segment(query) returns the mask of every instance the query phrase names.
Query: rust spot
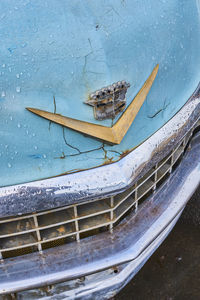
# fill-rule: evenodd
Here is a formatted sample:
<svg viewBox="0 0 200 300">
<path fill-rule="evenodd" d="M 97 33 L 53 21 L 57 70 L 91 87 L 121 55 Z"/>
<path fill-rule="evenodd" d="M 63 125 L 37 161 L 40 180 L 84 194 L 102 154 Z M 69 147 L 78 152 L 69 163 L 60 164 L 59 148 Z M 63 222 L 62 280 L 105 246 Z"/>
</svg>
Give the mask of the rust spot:
<svg viewBox="0 0 200 300">
<path fill-rule="evenodd" d="M 58 232 L 62 234 L 63 233 L 65 233 L 65 229 L 64 226 L 60 226 L 57 230 Z"/>
<path fill-rule="evenodd" d="M 112 156 L 111 158 L 107 158 L 103 164 L 101 164 L 101 166 L 113 163 L 114 162 L 113 159 L 114 159 Z"/>
<path fill-rule="evenodd" d="M 62 154 L 59 158 L 61 159 L 65 159 L 66 157 L 66 156 L 63 151 Z"/>
<path fill-rule="evenodd" d="M 127 150 L 123 151 L 120 155 L 120 159 L 121 159 L 130 153 L 132 150 Z"/>
</svg>

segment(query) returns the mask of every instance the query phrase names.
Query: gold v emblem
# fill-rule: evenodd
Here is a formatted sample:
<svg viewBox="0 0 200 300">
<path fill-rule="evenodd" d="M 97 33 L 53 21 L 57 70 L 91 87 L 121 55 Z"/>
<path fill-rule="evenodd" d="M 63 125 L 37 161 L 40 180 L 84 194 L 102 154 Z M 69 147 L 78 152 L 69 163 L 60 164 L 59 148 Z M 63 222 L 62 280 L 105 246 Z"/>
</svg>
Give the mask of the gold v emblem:
<svg viewBox="0 0 200 300">
<path fill-rule="evenodd" d="M 111 127 L 107 127 L 100 125 L 95 124 L 86 122 L 63 116 L 62 115 L 41 110 L 27 107 L 27 110 L 46 119 L 61 125 L 82 133 L 102 140 L 114 144 L 120 144 L 122 140 L 132 123 L 140 109 L 145 100 L 150 89 L 156 77 L 158 71 L 159 65 L 157 65 L 153 70 L 151 74 L 142 87 L 136 96 L 122 115 L 116 123 Z"/>
</svg>

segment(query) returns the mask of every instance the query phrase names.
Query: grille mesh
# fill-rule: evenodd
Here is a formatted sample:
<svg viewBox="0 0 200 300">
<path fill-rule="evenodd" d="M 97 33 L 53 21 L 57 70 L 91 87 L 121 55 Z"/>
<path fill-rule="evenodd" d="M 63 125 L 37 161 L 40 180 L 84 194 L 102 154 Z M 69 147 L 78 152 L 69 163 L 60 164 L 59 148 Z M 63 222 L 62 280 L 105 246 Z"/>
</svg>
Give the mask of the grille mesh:
<svg viewBox="0 0 200 300">
<path fill-rule="evenodd" d="M 171 153 L 159 162 L 134 185 L 124 192 L 111 197 L 91 202 L 87 202 L 59 208 L 47 211 L 5 219 L 0 219 L 0 259 L 4 259 L 21 255 L 37 251 L 41 252 L 45 249 L 80 240 L 81 239 L 105 231 L 109 231 L 112 233 L 114 227 L 131 211 L 137 212 L 139 205 L 145 200 L 163 183 L 180 161 L 192 135 L 192 129 L 173 150 Z"/>
</svg>

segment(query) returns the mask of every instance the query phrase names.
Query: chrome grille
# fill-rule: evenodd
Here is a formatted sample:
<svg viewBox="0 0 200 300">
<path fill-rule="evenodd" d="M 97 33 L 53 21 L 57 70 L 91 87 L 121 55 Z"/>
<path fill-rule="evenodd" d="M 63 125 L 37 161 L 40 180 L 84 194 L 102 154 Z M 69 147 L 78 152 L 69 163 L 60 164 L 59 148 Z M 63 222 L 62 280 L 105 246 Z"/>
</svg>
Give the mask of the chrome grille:
<svg viewBox="0 0 200 300">
<path fill-rule="evenodd" d="M 81 203 L 42 212 L 4 219 L 0 219 L 0 258 L 3 259 L 37 251 L 42 252 L 42 250 L 75 241 L 79 242 L 83 238 L 105 231 L 112 233 L 114 227 L 131 211 L 136 213 L 140 204 L 163 183 L 180 161 L 192 135 L 193 131 L 191 130 L 175 148 L 163 159 L 159 162 L 139 180 L 136 184 L 125 191 L 115 196 L 90 202 Z"/>
</svg>

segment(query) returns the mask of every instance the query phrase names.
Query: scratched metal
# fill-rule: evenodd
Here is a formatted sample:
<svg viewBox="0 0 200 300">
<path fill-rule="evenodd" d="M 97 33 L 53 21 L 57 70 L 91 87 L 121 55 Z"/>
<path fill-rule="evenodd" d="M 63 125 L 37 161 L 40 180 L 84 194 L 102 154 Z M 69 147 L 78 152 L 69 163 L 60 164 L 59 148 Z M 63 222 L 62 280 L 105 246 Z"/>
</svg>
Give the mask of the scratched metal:
<svg viewBox="0 0 200 300">
<path fill-rule="evenodd" d="M 195 89 L 199 81 L 200 67 L 199 1 L 192 0 L 188 1 L 171 0 L 167 1 L 145 1 L 131 0 L 86 1 L 76 0 L 47 1 L 21 0 L 0 0 L 1 43 L 0 62 L 0 162 L 1 168 L 0 185 L 5 186 L 47 178 L 67 172 L 90 168 L 117 160 L 122 153 L 139 145 L 169 120 L 185 103 Z M 131 83 L 127 93 L 127 106 L 131 101 L 158 62 L 160 66 L 158 75 L 147 99 L 121 144 L 116 146 L 104 145 L 100 142 L 47 121 L 29 113 L 24 107 L 37 107 L 41 109 L 62 114 L 74 118 L 110 126 L 111 120 L 98 121 L 94 119 L 93 108 L 83 103 L 93 91 L 122 80 Z"/>
</svg>

